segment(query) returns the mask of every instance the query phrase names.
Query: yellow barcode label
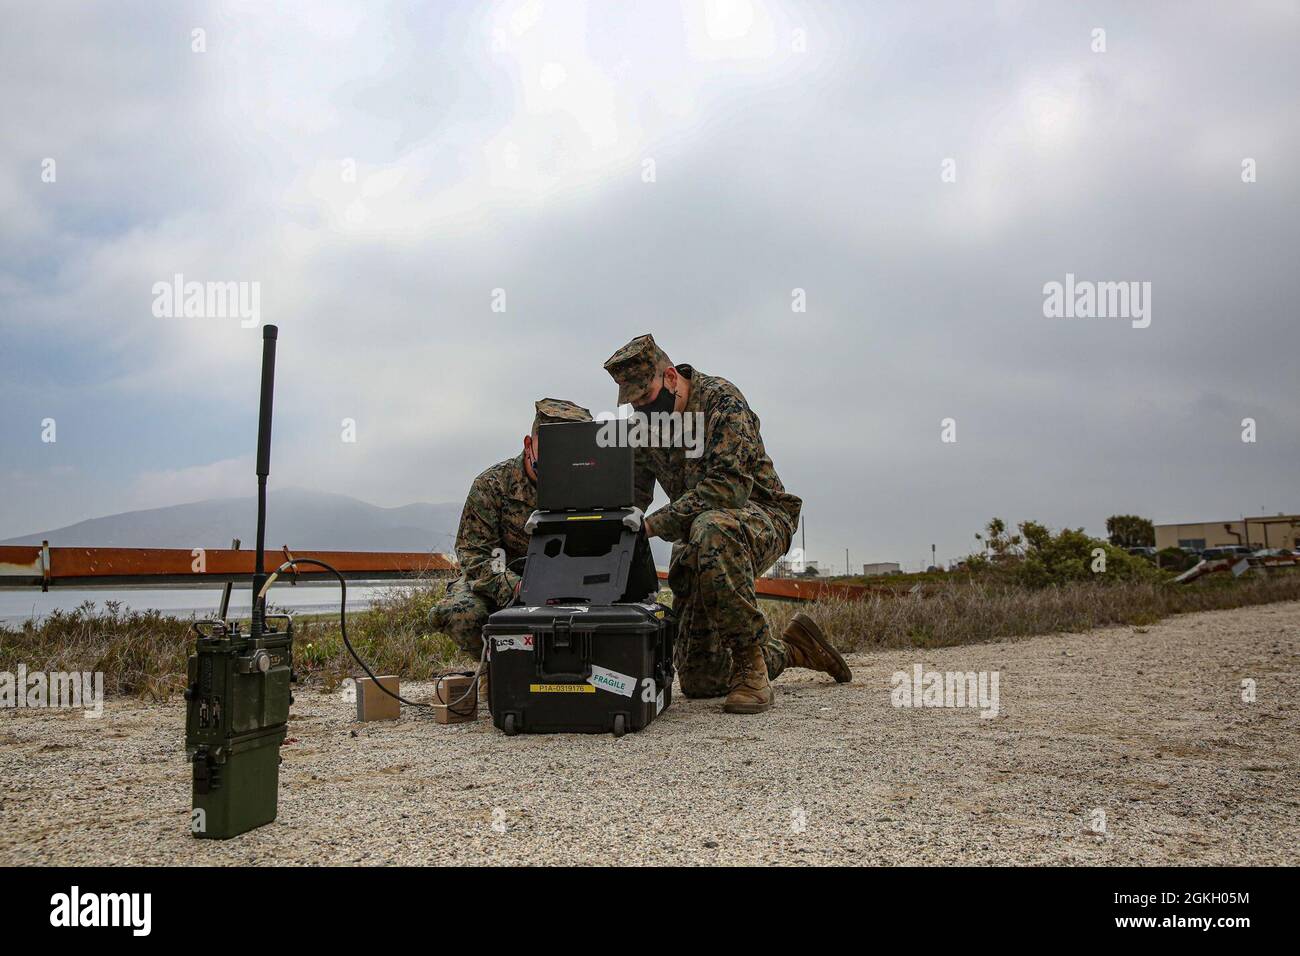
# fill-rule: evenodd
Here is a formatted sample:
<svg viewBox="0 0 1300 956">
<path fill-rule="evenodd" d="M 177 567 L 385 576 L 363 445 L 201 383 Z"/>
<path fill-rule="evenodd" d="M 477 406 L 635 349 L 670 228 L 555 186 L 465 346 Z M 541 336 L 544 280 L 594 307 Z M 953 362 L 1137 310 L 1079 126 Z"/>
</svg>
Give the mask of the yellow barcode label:
<svg viewBox="0 0 1300 956">
<path fill-rule="evenodd" d="M 589 684 L 583 683 L 581 684 L 530 684 L 530 692 L 535 693 L 595 693 L 595 687 Z"/>
</svg>

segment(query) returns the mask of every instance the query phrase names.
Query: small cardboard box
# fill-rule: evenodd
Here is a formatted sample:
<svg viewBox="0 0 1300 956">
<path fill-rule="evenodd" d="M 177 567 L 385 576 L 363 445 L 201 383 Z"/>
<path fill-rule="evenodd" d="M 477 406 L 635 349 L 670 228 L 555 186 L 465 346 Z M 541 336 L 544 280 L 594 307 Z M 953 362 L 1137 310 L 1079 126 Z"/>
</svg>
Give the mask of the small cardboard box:
<svg viewBox="0 0 1300 956">
<path fill-rule="evenodd" d="M 357 716 L 358 721 L 397 720 L 400 715 L 400 702 L 394 697 L 375 686 L 375 682 L 366 677 L 356 679 L 356 694 Z M 378 682 L 394 695 L 400 693 L 398 677 L 394 675 L 378 676 Z"/>
<path fill-rule="evenodd" d="M 434 686 L 435 705 L 444 705 L 433 708 L 437 723 L 447 724 L 474 721 L 477 716 L 478 694 L 472 674 L 454 674 L 439 677 Z"/>
</svg>

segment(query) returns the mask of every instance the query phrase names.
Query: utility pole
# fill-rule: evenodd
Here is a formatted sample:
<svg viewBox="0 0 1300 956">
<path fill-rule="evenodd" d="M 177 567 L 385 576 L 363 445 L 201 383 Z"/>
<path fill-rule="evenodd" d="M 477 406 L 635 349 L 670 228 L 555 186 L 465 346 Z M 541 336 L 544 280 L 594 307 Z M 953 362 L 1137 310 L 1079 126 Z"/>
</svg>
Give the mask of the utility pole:
<svg viewBox="0 0 1300 956">
<path fill-rule="evenodd" d="M 845 548 L 846 570 L 846 576 L 850 575 L 849 554 L 849 549 Z"/>
<path fill-rule="evenodd" d="M 937 567 L 936 554 L 936 546 L 932 542 L 931 551 L 932 549 L 932 554 L 931 567 Z"/>
</svg>

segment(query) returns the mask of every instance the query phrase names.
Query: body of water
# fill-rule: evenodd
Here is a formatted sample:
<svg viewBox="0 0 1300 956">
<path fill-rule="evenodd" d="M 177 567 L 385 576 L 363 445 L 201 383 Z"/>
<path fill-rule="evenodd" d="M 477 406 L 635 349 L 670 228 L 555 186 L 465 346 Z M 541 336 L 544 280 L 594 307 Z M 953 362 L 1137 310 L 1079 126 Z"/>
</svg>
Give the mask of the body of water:
<svg viewBox="0 0 1300 956">
<path fill-rule="evenodd" d="M 47 592 L 32 590 L 0 591 L 0 623 L 19 624 L 30 619 L 41 620 L 57 609 L 69 611 L 89 600 L 102 608 L 106 601 L 117 601 L 127 608 L 141 611 L 156 609 L 170 616 L 204 618 L 214 616 L 220 604 L 221 587 L 205 589 L 85 589 L 53 588 Z M 269 601 L 276 608 L 298 613 L 332 613 L 338 611 L 340 594 L 337 584 L 288 586 L 278 583 L 269 594 Z M 348 582 L 348 611 L 368 608 L 377 595 L 394 586 L 390 583 Z M 231 597 L 230 610 L 231 615 L 246 617 L 250 613 L 252 592 L 249 586 L 236 586 Z"/>
</svg>

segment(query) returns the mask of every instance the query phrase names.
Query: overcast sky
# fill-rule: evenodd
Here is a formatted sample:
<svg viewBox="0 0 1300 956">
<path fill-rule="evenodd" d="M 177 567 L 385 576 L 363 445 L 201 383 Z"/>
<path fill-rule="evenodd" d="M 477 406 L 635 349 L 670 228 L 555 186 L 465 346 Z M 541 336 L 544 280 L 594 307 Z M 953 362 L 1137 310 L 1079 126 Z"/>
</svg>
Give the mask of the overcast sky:
<svg viewBox="0 0 1300 956">
<path fill-rule="evenodd" d="M 832 563 L 896 560 L 909 565 L 966 553 L 989 516 L 1103 530 L 1107 514 L 1136 512 L 1162 522 L 1300 510 L 1300 346 L 1296 285 L 1300 229 L 1300 11 L 1295 3 L 647 3 L 42 3 L 4 3 L 0 61 L 0 539 L 129 509 L 252 492 L 260 334 L 237 316 L 157 317 L 154 284 L 173 280 L 259 282 L 261 320 L 281 327 L 271 484 L 342 492 L 380 505 L 461 500 L 477 471 L 517 451 L 537 397 L 556 396 L 611 411 L 616 391 L 600 364 L 630 337 L 649 330 L 673 359 L 734 381 L 761 417 L 764 440 L 788 489 L 804 498 L 809 557 Z M 1149 328 L 1121 318 L 1045 318 L 1044 284 L 1078 280 L 1151 282 Z M 1242 442 L 1242 419 L 1255 419 L 1257 441 Z M 956 442 L 941 442 L 942 419 L 954 419 Z M 342 441 L 342 419 L 356 420 L 356 442 Z"/>
</svg>

